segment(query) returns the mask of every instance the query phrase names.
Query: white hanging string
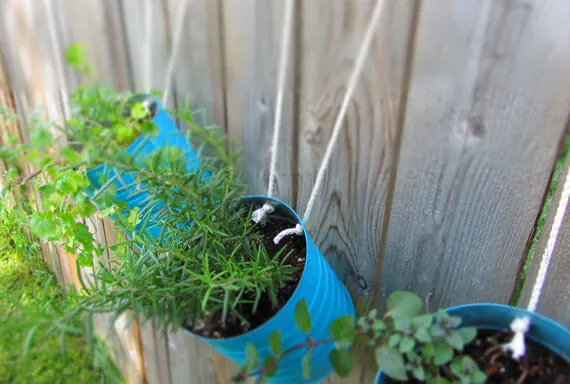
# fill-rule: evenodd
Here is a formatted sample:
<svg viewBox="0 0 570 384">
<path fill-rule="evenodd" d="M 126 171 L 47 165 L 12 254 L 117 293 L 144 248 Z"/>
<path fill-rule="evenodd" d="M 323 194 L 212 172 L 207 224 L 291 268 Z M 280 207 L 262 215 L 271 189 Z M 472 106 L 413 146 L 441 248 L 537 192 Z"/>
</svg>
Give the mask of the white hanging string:
<svg viewBox="0 0 570 384">
<path fill-rule="evenodd" d="M 360 47 L 354 67 L 352 71 L 340 110 L 334 124 L 332 136 L 327 146 L 324 157 L 318 172 L 315 183 L 308 202 L 303 219 L 303 223 L 309 219 L 324 181 L 324 176 L 328 168 L 332 154 L 339 136 L 347 111 L 365 62 L 373 38 L 375 33 L 376 27 L 382 13 L 384 2 L 383 0 L 378 0 L 375 6 L 366 30 L 364 38 Z M 275 244 L 279 243 L 284 237 L 292 234 L 303 235 L 302 225 L 298 225 L 294 228 L 287 229 L 278 234 L 274 239 Z"/>
<path fill-rule="evenodd" d="M 146 0 L 144 10 L 144 20 L 145 38 L 143 46 L 143 53 L 142 57 L 143 67 L 143 80 L 145 89 L 147 93 L 150 93 L 152 86 L 151 87 L 152 77 L 152 42 L 153 38 L 152 29 L 153 24 L 152 21 L 152 4 L 153 0 Z"/>
<path fill-rule="evenodd" d="M 273 193 L 276 176 L 276 171 L 278 147 L 282 117 L 283 103 L 288 58 L 288 54 L 290 49 L 293 14 L 293 10 L 294 0 L 287 0 L 285 6 L 285 17 L 283 25 L 278 77 L 277 94 L 274 121 L 274 129 L 271 150 L 272 153 L 270 167 L 269 182 L 267 195 L 271 197 Z"/>
<path fill-rule="evenodd" d="M 164 86 L 164 93 L 162 101 L 163 106 L 166 106 L 168 99 L 168 94 L 174 71 L 177 57 L 180 48 L 180 44 L 188 2 L 188 0 L 182 0 L 181 8 L 179 11 L 177 22 L 176 21 L 174 32 L 174 39 L 173 39 L 171 52 L 169 60 L 167 67 Z"/>
<path fill-rule="evenodd" d="M 294 0 L 286 0 L 285 7 L 285 13 L 282 31 L 278 73 L 277 94 L 275 110 L 273 134 L 272 143 L 270 149 L 271 154 L 269 180 L 267 194 L 269 197 L 273 196 L 275 186 L 278 151 L 278 145 L 279 141 L 282 116 L 284 93 L 288 60 L 288 56 L 290 49 L 293 18 Z M 274 212 L 274 208 L 270 203 L 265 203 L 262 207 L 254 211 L 252 218 L 254 222 L 263 224 L 266 219 L 266 215 Z"/>
<path fill-rule="evenodd" d="M 545 251 L 544 251 L 536 280 L 533 286 L 530 300 L 527 309 L 532 312 L 536 311 L 538 304 L 546 279 L 552 256 L 568 205 L 570 197 L 570 166 L 569 166 L 558 206 L 555 215 Z"/>
<path fill-rule="evenodd" d="M 531 312 L 535 312 L 537 308 L 544 286 L 553 254 L 570 198 L 570 167 L 569 165 L 566 175 L 561 195 L 549 235 L 547 245 L 543 254 L 535 282 L 532 288 L 531 295 L 527 309 Z M 525 348 L 524 337 L 530 326 L 530 319 L 526 317 L 514 319 L 511 324 L 511 328 L 515 334 L 512 340 L 504 346 L 504 349 L 512 352 L 515 360 L 525 355 Z"/>
</svg>

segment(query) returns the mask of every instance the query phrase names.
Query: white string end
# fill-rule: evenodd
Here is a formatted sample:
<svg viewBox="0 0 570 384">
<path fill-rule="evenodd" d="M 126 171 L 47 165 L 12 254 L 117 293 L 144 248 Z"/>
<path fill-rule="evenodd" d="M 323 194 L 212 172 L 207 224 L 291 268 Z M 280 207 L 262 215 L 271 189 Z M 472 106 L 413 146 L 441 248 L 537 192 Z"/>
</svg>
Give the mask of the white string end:
<svg viewBox="0 0 570 384">
<path fill-rule="evenodd" d="M 525 335 L 528 331 L 530 327 L 530 317 L 524 317 L 522 318 L 517 318 L 513 320 L 510 326 L 511 329 L 514 333 L 513 339 L 508 343 L 503 346 L 505 351 L 511 351 L 514 359 L 518 360 L 525 355 L 526 350 L 525 343 Z"/>
<path fill-rule="evenodd" d="M 266 203 L 260 208 L 255 210 L 252 215 L 252 219 L 255 223 L 260 224 L 265 224 L 267 214 L 273 213 L 275 210 L 273 206 L 267 203 Z"/>
<path fill-rule="evenodd" d="M 288 236 L 295 235 L 303 235 L 303 227 L 299 224 L 298 224 L 293 228 L 289 228 L 282 231 L 276 235 L 273 241 L 276 245 L 280 243 L 282 239 Z"/>
</svg>

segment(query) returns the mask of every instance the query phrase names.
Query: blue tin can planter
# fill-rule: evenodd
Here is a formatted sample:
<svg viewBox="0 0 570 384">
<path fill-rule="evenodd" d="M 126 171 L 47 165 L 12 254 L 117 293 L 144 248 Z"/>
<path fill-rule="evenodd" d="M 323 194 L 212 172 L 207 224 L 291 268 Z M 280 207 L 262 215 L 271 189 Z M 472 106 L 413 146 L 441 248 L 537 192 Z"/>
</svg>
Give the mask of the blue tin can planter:
<svg viewBox="0 0 570 384">
<path fill-rule="evenodd" d="M 526 335 L 526 337 L 548 348 L 552 351 L 570 361 L 570 330 L 555 321 L 537 313 L 527 311 L 526 309 L 500 304 L 478 303 L 452 307 L 446 310 L 450 315 L 462 318 L 462 326 L 476 327 L 477 329 L 500 330 L 505 330 L 509 329 L 511 322 L 516 318 L 525 317 L 529 317 L 531 322 L 530 330 Z M 386 376 L 380 371 L 377 377 L 376 384 L 387 384 Z"/>
<path fill-rule="evenodd" d="M 197 169 L 200 165 L 198 154 L 193 148 L 187 138 L 179 129 L 171 116 L 157 98 L 144 95 L 137 95 L 129 102 L 150 100 L 151 104 L 152 120 L 159 129 L 159 134 L 152 137 L 139 136 L 128 148 L 127 152 L 140 160 L 167 146 L 179 148 L 186 155 L 187 165 L 187 170 L 191 172 Z M 117 199 L 126 203 L 131 210 L 137 207 L 142 210 L 151 203 L 147 193 L 141 193 L 135 185 L 126 189 L 123 183 L 130 185 L 134 183 L 136 174 L 120 172 L 105 164 L 88 170 L 87 175 L 92 185 L 87 193 L 91 197 L 109 180 L 115 177 L 114 184 L 118 187 Z M 159 239 L 163 227 L 153 223 L 152 221 L 145 226 L 151 238 Z M 156 212 L 161 208 L 159 204 L 152 210 Z M 119 173 L 120 178 L 116 177 Z"/>
<path fill-rule="evenodd" d="M 296 289 L 289 301 L 269 320 L 261 326 L 242 335 L 221 339 L 205 338 L 188 332 L 206 342 L 224 356 L 236 363 L 243 364 L 246 360 L 246 345 L 251 342 L 257 346 L 261 362 L 270 355 L 269 342 L 270 335 L 276 330 L 281 331 L 284 350 L 307 341 L 307 336 L 296 327 L 294 312 L 299 301 L 304 298 L 307 302 L 314 325 L 311 335 L 316 340 L 330 339 L 329 327 L 332 322 L 339 317 L 351 315 L 356 317 L 356 310 L 350 294 L 321 253 L 303 225 L 306 247 L 306 262 L 302 276 Z M 319 383 L 334 371 L 329 358 L 330 352 L 335 348 L 334 343 L 318 345 L 313 351 L 311 364 L 312 372 L 312 380 L 303 380 L 302 369 L 302 359 L 308 351 L 302 350 L 291 354 L 280 362 L 278 373 L 268 380 L 274 383 Z M 294 210 L 281 200 L 263 196 L 249 196 L 241 199 L 244 203 L 259 209 L 266 202 L 275 206 L 275 212 L 271 214 L 291 219 L 292 226 L 303 222 Z"/>
</svg>

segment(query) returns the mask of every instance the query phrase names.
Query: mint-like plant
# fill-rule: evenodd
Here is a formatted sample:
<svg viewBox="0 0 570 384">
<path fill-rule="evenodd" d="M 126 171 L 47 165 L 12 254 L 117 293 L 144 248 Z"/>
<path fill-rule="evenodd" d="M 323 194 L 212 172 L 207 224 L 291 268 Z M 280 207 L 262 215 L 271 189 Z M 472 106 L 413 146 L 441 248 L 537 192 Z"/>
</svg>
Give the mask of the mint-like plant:
<svg viewBox="0 0 570 384">
<path fill-rule="evenodd" d="M 334 344 L 334 348 L 330 353 L 329 358 L 337 374 L 342 377 L 348 376 L 352 370 L 355 363 L 353 353 L 355 343 L 362 342 L 373 348 L 377 365 L 389 377 L 397 382 L 413 379 L 431 384 L 482 383 L 486 381 L 486 374 L 479 369 L 474 360 L 463 352 L 465 347 L 475 339 L 478 330 L 471 327 L 461 327 L 461 318 L 452 316 L 443 311 L 432 314 L 423 313 L 423 303 L 420 297 L 413 293 L 398 290 L 388 298 L 387 310 L 383 316 L 379 316 L 376 309 L 371 310 L 368 314 L 357 319 L 352 316 L 347 316 L 336 319 L 329 327 L 330 339 L 316 340 L 310 336 L 313 324 L 306 302 L 303 298 L 297 306 L 295 319 L 297 327 L 307 335 L 307 340 L 286 350 L 282 349 L 281 333 L 278 329 L 271 336 L 269 341 L 271 356 L 260 362 L 255 344 L 248 344 L 247 349 L 248 359 L 246 364 L 240 367 L 233 379 L 235 383 L 241 383 L 252 377 L 256 377 L 263 382 L 278 372 L 280 362 L 291 353 L 301 350 L 307 352 L 303 361 L 303 371 L 306 379 L 311 379 L 311 356 L 319 345 Z"/>
<path fill-rule="evenodd" d="M 239 153 L 230 149 L 221 128 L 198 125 L 188 104 L 175 115 L 186 129 L 185 135 L 199 154 L 200 167 L 188 172 L 186 156 L 178 147 L 166 146 L 145 157 L 126 150 L 139 137 L 149 138 L 157 134 L 158 128 L 151 118 L 157 107 L 144 98 L 96 85 L 77 89 L 72 100 L 72 118 L 60 125 L 46 120 L 39 114 L 27 117 L 27 126 L 31 133 L 31 142 L 23 143 L 4 131 L 0 156 L 11 167 L 1 178 L 3 196 L 12 202 L 35 236 L 46 242 L 61 244 L 67 251 L 78 255 L 78 266 L 94 266 L 93 278 L 83 282 L 82 290 L 69 296 L 69 310 L 52 312 L 51 327 L 60 327 L 71 318 L 87 313 L 114 312 L 117 316 L 128 310 L 144 319 L 155 318 L 166 328 L 175 329 L 186 327 L 205 336 L 218 337 L 229 328 L 243 332 L 255 327 L 247 319 L 261 304 L 279 308 L 278 290 L 292 279 L 295 268 L 287 263 L 288 250 L 284 247 L 276 254 L 270 254 L 264 245 L 249 212 L 251 208 L 240 205 L 239 200 L 247 191 L 238 168 Z M 128 237 L 115 244 L 101 245 L 96 241 L 87 224 L 94 217 L 112 217 Z M 43 210 L 17 202 L 29 187 L 34 189 L 43 205 Z M 94 190 L 87 176 L 89 170 L 104 165 L 109 171 L 100 179 L 101 187 Z M 80 69 L 88 67 L 79 48 L 74 45 L 67 53 L 68 59 Z M 133 209 L 117 196 L 120 192 L 133 191 L 144 200 Z M 0 110 L 0 119 L 13 122 L 19 119 L 4 108 Z M 151 226 L 163 227 L 159 239 L 149 235 Z M 21 176 L 21 170 L 30 165 L 36 169 L 27 176 Z M 44 316 L 41 321 L 45 326 L 49 323 Z"/>
</svg>

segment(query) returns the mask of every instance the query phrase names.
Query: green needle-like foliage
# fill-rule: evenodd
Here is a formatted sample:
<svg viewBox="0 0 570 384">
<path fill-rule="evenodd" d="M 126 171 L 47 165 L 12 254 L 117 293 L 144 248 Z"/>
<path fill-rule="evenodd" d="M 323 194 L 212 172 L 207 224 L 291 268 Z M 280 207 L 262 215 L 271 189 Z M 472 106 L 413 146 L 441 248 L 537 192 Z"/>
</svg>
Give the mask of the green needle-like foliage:
<svg viewBox="0 0 570 384">
<path fill-rule="evenodd" d="M 156 317 L 165 328 L 175 329 L 185 326 L 198 330 L 216 324 L 224 328 L 227 324 L 249 330 L 247 317 L 258 310 L 261 301 L 268 302 L 276 308 L 279 289 L 292 278 L 295 269 L 286 262 L 288 255 L 284 249 L 276 255 L 269 255 L 251 218 L 251 207 L 241 205 L 239 198 L 245 194 L 246 186 L 240 177 L 237 152 L 231 150 L 220 128 L 198 125 L 187 105 L 177 116 L 190 141 L 199 154 L 200 167 L 188 172 L 186 154 L 174 146 L 162 147 L 151 155 L 130 154 L 125 150 L 140 136 L 145 143 L 159 131 L 150 116 L 154 111 L 132 94 L 119 94 L 110 89 L 97 86 L 78 89 L 73 98 L 73 117 L 62 126 L 44 121 L 38 116 L 28 117 L 29 127 L 33 128 L 31 144 L 19 144 L 15 138 L 6 134 L 2 142 L 10 144 L 0 148 L 0 157 L 12 166 L 2 179 L 6 201 L 12 197 L 14 207 L 21 210 L 34 234 L 45 241 L 63 244 L 69 252 L 77 253 L 80 266 L 93 266 L 94 277 L 84 282 L 84 290 L 70 297 L 70 313 L 114 312 L 120 314 L 128 310 L 144 318 Z M 95 215 L 102 217 L 111 216 L 127 236 L 117 244 L 98 245 L 86 224 Z M 43 212 L 20 204 L 14 196 L 28 186 L 34 186 L 43 203 Z M 101 165 L 107 166 L 99 188 L 93 189 L 86 172 Z M 117 198 L 118 193 L 128 193 L 131 199 L 139 199 L 138 206 L 133 208 Z M 18 171 L 24 164 L 32 164 L 38 170 L 27 177 L 21 177 Z M 150 230 L 157 226 L 162 228 L 159 238 L 151 237 Z M 16 119 L 4 111 L 3 120 Z M 57 321 L 70 317 L 64 313 Z"/>
</svg>

